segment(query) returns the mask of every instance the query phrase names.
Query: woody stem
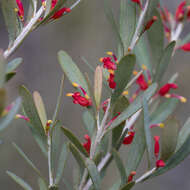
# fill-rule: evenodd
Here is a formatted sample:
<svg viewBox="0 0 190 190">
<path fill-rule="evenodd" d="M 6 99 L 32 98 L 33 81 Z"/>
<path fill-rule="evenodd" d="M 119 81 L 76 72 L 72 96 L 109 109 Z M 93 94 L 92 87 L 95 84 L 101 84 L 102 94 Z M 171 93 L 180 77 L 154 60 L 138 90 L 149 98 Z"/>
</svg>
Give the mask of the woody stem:
<svg viewBox="0 0 190 190">
<path fill-rule="evenodd" d="M 32 31 L 33 27 L 39 19 L 43 12 L 44 12 L 44 8 L 45 7 L 41 6 L 37 13 L 33 16 L 29 22 L 23 29 L 16 39 L 13 43 L 13 45 L 6 50 L 4 52 L 4 57 L 7 58 L 17 49 L 27 35 Z"/>
</svg>

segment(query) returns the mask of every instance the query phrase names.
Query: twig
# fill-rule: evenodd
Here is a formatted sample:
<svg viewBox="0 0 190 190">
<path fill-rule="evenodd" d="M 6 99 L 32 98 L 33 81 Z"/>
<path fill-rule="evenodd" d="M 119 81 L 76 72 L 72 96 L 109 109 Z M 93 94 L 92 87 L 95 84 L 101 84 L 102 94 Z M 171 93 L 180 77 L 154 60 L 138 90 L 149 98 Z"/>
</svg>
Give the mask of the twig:
<svg viewBox="0 0 190 190">
<path fill-rule="evenodd" d="M 47 137 L 48 152 L 48 163 L 49 177 L 49 187 L 52 187 L 54 182 L 53 181 L 53 176 L 51 162 L 51 142 L 52 144 L 50 132 L 49 130 Z"/>
<path fill-rule="evenodd" d="M 143 24 L 146 13 L 148 9 L 149 3 L 150 0 L 147 0 L 145 4 L 145 6 L 140 15 L 137 25 L 136 30 L 134 34 L 130 45 L 128 49 L 130 50 L 128 51 L 132 51 L 134 48 L 136 44 L 139 39 L 139 35 L 140 33 L 141 27 Z"/>
<path fill-rule="evenodd" d="M 30 21 L 23 29 L 19 35 L 16 39 L 11 47 L 4 51 L 4 56 L 6 59 L 16 50 L 27 35 L 31 32 L 33 27 L 36 23 L 44 11 L 44 7 L 42 6 Z"/>
</svg>

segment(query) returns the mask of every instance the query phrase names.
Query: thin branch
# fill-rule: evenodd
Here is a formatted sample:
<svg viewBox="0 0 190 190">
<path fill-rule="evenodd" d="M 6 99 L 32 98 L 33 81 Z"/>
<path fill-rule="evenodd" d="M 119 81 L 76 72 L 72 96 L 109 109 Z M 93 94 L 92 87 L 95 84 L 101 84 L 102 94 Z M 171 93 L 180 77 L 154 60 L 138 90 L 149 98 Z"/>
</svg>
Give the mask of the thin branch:
<svg viewBox="0 0 190 190">
<path fill-rule="evenodd" d="M 30 22 L 25 26 L 19 35 L 16 39 L 11 47 L 4 51 L 4 57 L 7 59 L 19 46 L 27 35 L 32 31 L 33 27 L 36 23 L 44 11 L 44 7 L 42 6 L 34 16 L 35 17 L 31 18 Z"/>
<path fill-rule="evenodd" d="M 136 44 L 139 39 L 139 35 L 140 33 L 141 27 L 143 24 L 146 13 L 147 12 L 150 0 L 147 0 L 145 4 L 145 6 L 140 15 L 137 25 L 136 30 L 133 37 L 130 45 L 128 49 L 130 50 L 128 51 L 132 51 L 134 48 Z"/>
</svg>

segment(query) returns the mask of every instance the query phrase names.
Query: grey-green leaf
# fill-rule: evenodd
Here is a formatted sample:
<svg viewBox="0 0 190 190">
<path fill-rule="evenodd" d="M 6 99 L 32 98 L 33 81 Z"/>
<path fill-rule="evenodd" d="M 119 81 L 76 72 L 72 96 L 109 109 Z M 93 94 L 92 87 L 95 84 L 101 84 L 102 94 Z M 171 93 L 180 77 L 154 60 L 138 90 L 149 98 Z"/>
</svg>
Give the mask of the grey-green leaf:
<svg viewBox="0 0 190 190">
<path fill-rule="evenodd" d="M 22 63 L 23 59 L 21 58 L 16 58 L 6 64 L 6 74 L 10 73 L 14 71 L 15 71 L 15 68 L 16 70 L 21 63 Z"/>
<path fill-rule="evenodd" d="M 63 69 L 63 71 L 67 77 L 70 81 L 70 82 L 74 83 L 73 82 L 77 83 L 83 87 L 87 92 L 89 95 L 89 91 L 87 83 L 83 75 L 76 64 L 73 61 L 69 55 L 65 52 L 61 50 L 62 51 L 59 51 L 58 55 L 58 59 L 62 69 Z"/>
<path fill-rule="evenodd" d="M 21 86 L 19 90 L 20 95 L 22 98 L 22 105 L 25 113 L 30 120 L 31 125 L 35 128 L 36 132 L 38 132 L 39 136 L 40 138 L 41 136 L 42 140 L 46 142 L 46 138 L 43 126 L 39 116 L 34 102 L 32 96 L 27 88 L 23 86 Z"/>
<path fill-rule="evenodd" d="M 7 115 L 1 118 L 0 121 L 0 131 L 1 131 L 7 127 L 14 118 L 20 107 L 21 103 L 21 98 L 17 98 L 15 102 L 14 101 L 14 105 Z"/>
<path fill-rule="evenodd" d="M 190 135 L 190 118 L 188 118 L 188 119 L 185 123 L 183 127 L 182 127 L 178 136 L 176 150 L 176 151 L 180 150 L 178 149 L 181 148 L 181 147 L 189 137 Z"/>
<path fill-rule="evenodd" d="M 176 42 L 174 42 L 176 41 L 172 42 L 164 49 L 163 54 L 162 53 L 160 60 L 158 65 L 157 63 L 156 72 L 154 77 L 154 81 L 159 82 L 162 80 L 165 73 L 167 69 L 169 64 L 171 61 L 172 56 L 173 52 Z"/>
<path fill-rule="evenodd" d="M 161 142 L 161 159 L 165 161 L 168 160 L 175 151 L 177 143 L 177 138 L 179 130 L 179 124 L 177 120 L 173 117 L 169 117 L 165 123 L 165 127 L 162 129 Z"/>
<path fill-rule="evenodd" d="M 4 86 L 6 73 L 6 66 L 7 62 L 2 53 L 0 51 L 0 88 L 2 88 Z"/>
<path fill-rule="evenodd" d="M 28 184 L 21 178 L 17 176 L 13 173 L 9 171 L 6 172 L 7 174 L 8 175 L 18 184 L 24 189 L 27 190 L 32 190 L 32 187 Z"/>
<path fill-rule="evenodd" d="M 86 166 L 88 170 L 94 186 L 95 190 L 100 190 L 100 188 L 101 180 L 100 175 L 95 164 L 91 159 L 87 158 L 85 162 Z"/>
<path fill-rule="evenodd" d="M 66 162 L 68 155 L 68 144 L 65 143 L 62 147 L 58 163 L 58 167 L 56 173 L 55 184 L 56 184 L 58 185 L 62 177 Z"/>
<path fill-rule="evenodd" d="M 124 90 L 131 77 L 131 75 L 135 65 L 135 55 L 131 54 L 127 55 L 122 58 L 117 66 L 117 70 L 115 72 L 115 76 L 114 80 L 116 83 L 116 87 L 113 94 L 111 98 L 112 103 L 115 103 L 116 99 L 117 100 Z"/>
<path fill-rule="evenodd" d="M 149 116 L 148 103 L 146 98 L 144 95 L 143 100 L 143 105 L 144 121 L 144 131 L 145 135 L 146 145 L 148 151 L 149 161 L 151 163 L 153 159 L 153 154 L 152 141 L 152 137 L 150 129 L 150 120 Z"/>
<path fill-rule="evenodd" d="M 67 137 L 77 148 L 83 155 L 84 153 L 84 156 L 88 157 L 89 155 L 78 139 L 70 130 L 64 127 L 61 128 L 63 132 Z"/>
<path fill-rule="evenodd" d="M 131 182 L 129 183 L 120 189 L 121 190 L 128 190 L 132 189 L 132 188 L 135 184 L 135 182 Z"/>
<path fill-rule="evenodd" d="M 121 185 L 122 187 L 125 183 L 126 185 L 127 175 L 125 169 L 125 167 L 121 158 L 119 155 L 119 153 L 114 149 L 113 148 L 112 152 L 115 162 L 120 174 L 121 180 Z"/>
<path fill-rule="evenodd" d="M 38 182 L 39 188 L 41 190 L 47 190 L 48 187 L 47 186 L 44 182 L 42 178 L 38 178 Z"/>
<path fill-rule="evenodd" d="M 124 46 L 120 35 L 119 28 L 116 23 L 113 13 L 112 9 L 110 7 L 109 2 L 111 1 L 107 0 L 104 0 L 104 6 L 105 14 L 107 18 L 110 23 L 115 34 L 119 44 L 121 51 L 121 53 L 120 53 L 122 57 L 124 54 Z"/>
</svg>

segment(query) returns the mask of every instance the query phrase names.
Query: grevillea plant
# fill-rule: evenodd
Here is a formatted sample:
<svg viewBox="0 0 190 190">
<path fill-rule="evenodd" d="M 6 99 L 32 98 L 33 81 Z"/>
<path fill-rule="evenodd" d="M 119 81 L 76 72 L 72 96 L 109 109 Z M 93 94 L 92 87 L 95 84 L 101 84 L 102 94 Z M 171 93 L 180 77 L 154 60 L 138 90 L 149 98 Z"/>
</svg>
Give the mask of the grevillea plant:
<svg viewBox="0 0 190 190">
<path fill-rule="evenodd" d="M 69 13 L 79 2 L 65 6 L 66 0 L 31 0 L 27 14 L 21 0 L 2 0 L 2 9 L 9 34 L 9 46 L 7 50 L 0 52 L 0 94 L 0 112 L 1 116 L 0 129 L 4 129 L 14 117 L 24 119 L 29 127 L 32 135 L 46 158 L 49 175 L 48 179 L 44 178 L 40 171 L 19 147 L 15 144 L 12 145 L 37 174 L 39 189 L 69 189 L 85 190 L 92 189 L 105 189 L 101 184 L 111 162 L 115 162 L 120 176 L 119 180 L 114 182 L 110 190 L 128 190 L 140 183 L 162 174 L 173 168 L 183 161 L 190 154 L 190 122 L 189 118 L 181 128 L 174 115 L 174 113 L 179 103 L 186 103 L 186 98 L 175 93 L 178 86 L 176 81 L 178 74 L 170 74 L 168 81 L 162 80 L 176 51 L 190 51 L 190 36 L 181 37 L 183 29 L 190 19 L 190 1 L 184 1 L 179 4 L 174 14 L 170 13 L 167 8 L 163 6 L 160 0 L 120 0 L 120 13 L 119 20 L 115 20 L 109 1 L 105 0 L 105 13 L 112 27 L 118 43 L 117 48 L 110 47 L 110 49 L 117 49 L 117 52 L 109 51 L 100 60 L 95 69 L 85 60 L 86 65 L 90 68 L 94 76 L 94 82 L 90 81 L 88 74 L 80 71 L 78 67 L 67 53 L 63 51 L 58 51 L 58 60 L 65 76 L 68 78 L 74 88 L 73 92 L 64 93 L 76 106 L 80 106 L 83 113 L 83 119 L 86 132 L 82 143 L 75 132 L 65 127 L 57 118 L 63 93 L 63 86 L 64 76 L 61 82 L 59 95 L 54 115 L 48 120 L 42 98 L 38 92 L 31 94 L 27 88 L 22 85 L 19 89 L 20 97 L 12 104 L 5 108 L 5 93 L 4 86 L 7 80 L 11 79 L 15 74 L 15 70 L 23 59 L 17 58 L 9 62 L 7 60 L 30 32 L 40 26 L 51 22 Z M 63 177 L 65 165 L 71 161 L 67 158 L 72 155 L 78 167 L 74 169 L 74 174 L 73 184 L 69 184 Z M 17 183 L 26 190 L 30 190 L 33 188 L 19 177 L 8 170 L 7 174 Z M 145 154 L 147 169 L 142 176 L 138 174 L 138 168 Z M 59 149 L 60 139 L 60 134 L 64 134 L 68 140 Z M 120 156 L 120 147 L 128 152 L 126 160 Z M 22 98 L 22 113 L 16 115 Z M 65 188 L 59 184 L 64 181 Z"/>
</svg>

